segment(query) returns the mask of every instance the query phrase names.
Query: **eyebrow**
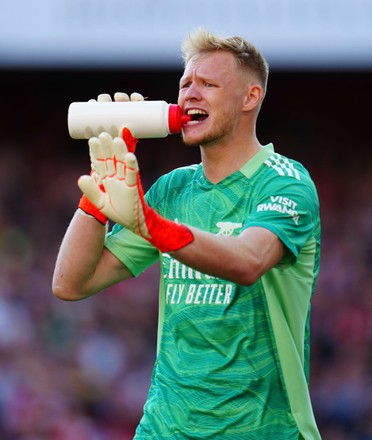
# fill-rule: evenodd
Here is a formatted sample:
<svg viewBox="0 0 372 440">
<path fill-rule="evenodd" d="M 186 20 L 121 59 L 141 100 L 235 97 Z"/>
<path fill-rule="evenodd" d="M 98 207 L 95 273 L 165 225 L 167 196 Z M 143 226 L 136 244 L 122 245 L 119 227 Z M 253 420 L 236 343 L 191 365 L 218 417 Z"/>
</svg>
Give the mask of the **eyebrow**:
<svg viewBox="0 0 372 440">
<path fill-rule="evenodd" d="M 197 74 L 195 78 L 200 79 L 206 82 L 221 83 L 222 80 L 223 79 L 214 77 L 215 76 L 208 75 L 201 73 L 202 74 Z M 192 79 L 193 75 L 187 74 L 185 74 L 180 77 L 179 83 L 190 81 Z"/>
</svg>

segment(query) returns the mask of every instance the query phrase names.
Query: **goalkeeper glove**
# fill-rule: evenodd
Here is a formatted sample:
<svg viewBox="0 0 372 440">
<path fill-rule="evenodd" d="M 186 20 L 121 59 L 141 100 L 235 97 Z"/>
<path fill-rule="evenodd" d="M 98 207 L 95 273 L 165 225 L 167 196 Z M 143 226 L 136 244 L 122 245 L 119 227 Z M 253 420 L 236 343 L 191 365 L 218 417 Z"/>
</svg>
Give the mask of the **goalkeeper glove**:
<svg viewBox="0 0 372 440">
<path fill-rule="evenodd" d="M 100 211 L 89 199 L 84 193 L 80 200 L 78 206 L 82 211 L 89 215 L 93 217 L 102 224 L 106 226 L 107 220 L 107 216 Z M 125 93 L 120 92 L 116 92 L 114 96 L 115 102 L 140 101 L 144 100 L 144 97 L 140 94 L 136 92 L 132 93 L 130 97 Z M 131 132 L 125 127 L 122 132 L 122 136 L 129 151 L 134 153 L 137 145 L 138 139 L 132 136 Z M 100 94 L 97 99 L 98 102 L 111 102 L 112 100 L 110 95 L 106 94 Z M 92 168 L 91 176 L 94 172 Z M 97 101 L 93 99 L 89 101 Z M 104 189 L 102 186 L 101 188 L 103 191 Z"/>
<path fill-rule="evenodd" d="M 114 139 L 106 132 L 100 134 L 98 138 L 91 138 L 89 142 L 91 159 L 94 175 L 80 177 L 78 184 L 81 190 L 97 208 L 99 212 L 144 238 L 156 247 L 162 252 L 175 251 L 192 242 L 194 238 L 192 232 L 184 225 L 168 220 L 161 216 L 145 202 L 136 157 L 133 152 L 129 152 L 123 139 L 118 137 Z"/>
</svg>

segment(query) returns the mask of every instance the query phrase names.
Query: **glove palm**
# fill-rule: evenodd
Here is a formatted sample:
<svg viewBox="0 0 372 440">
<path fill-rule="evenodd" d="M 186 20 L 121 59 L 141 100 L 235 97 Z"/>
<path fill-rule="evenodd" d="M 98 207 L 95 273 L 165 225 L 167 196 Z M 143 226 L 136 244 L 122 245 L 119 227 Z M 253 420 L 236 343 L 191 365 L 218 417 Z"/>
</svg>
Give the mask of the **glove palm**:
<svg viewBox="0 0 372 440">
<path fill-rule="evenodd" d="M 83 176 L 79 179 L 78 184 L 81 190 L 96 207 L 105 215 L 113 221 L 126 227 L 134 232 L 146 238 L 150 237 L 145 223 L 143 192 L 139 176 L 137 159 L 135 155 L 129 152 L 123 139 L 119 138 L 112 139 L 110 135 L 104 132 L 97 138 L 90 138 L 89 143 L 90 153 L 93 173 L 89 176 Z"/>
<path fill-rule="evenodd" d="M 116 223 L 120 224 L 149 241 L 162 252 L 175 251 L 194 241 L 194 237 L 190 229 L 185 226 L 166 219 L 161 216 L 153 209 L 146 204 L 140 179 L 137 159 L 133 152 L 129 152 L 125 141 L 118 137 L 114 139 L 107 133 L 103 132 L 97 137 L 89 139 L 92 172 L 90 176 L 81 176 L 78 182 L 80 188 L 86 197 L 100 213 L 109 218 Z M 127 129 L 127 135 L 133 138 Z"/>
</svg>

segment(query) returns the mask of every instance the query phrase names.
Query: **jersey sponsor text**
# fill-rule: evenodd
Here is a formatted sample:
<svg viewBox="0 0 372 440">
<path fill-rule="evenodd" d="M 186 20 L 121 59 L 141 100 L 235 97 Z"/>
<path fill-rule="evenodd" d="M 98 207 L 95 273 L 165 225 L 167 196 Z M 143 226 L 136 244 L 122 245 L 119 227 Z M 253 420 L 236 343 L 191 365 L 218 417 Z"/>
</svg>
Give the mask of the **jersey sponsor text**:
<svg viewBox="0 0 372 440">
<path fill-rule="evenodd" d="M 274 211 L 290 215 L 297 226 L 299 219 L 299 214 L 295 209 L 298 204 L 289 198 L 281 196 L 270 196 L 270 202 L 266 203 L 259 204 L 257 207 L 257 212 L 264 211 Z"/>
<path fill-rule="evenodd" d="M 172 283 L 167 285 L 166 290 L 166 304 L 210 304 L 228 304 L 231 302 L 232 284 L 213 283 L 209 284 L 174 284 Z"/>
</svg>

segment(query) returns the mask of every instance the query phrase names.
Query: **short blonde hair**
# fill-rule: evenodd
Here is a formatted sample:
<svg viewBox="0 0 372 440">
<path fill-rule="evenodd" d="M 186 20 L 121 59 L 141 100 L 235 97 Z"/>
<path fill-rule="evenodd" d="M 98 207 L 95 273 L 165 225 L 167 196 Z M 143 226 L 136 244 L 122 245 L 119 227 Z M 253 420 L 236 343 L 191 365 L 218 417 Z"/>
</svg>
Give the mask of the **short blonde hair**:
<svg viewBox="0 0 372 440">
<path fill-rule="evenodd" d="M 226 51 L 234 54 L 238 65 L 245 67 L 256 74 L 265 92 L 266 91 L 269 71 L 269 66 L 266 60 L 255 46 L 239 36 L 225 37 L 213 34 L 202 28 L 198 28 L 190 34 L 183 42 L 181 48 L 184 65 L 194 56 L 209 52 L 220 51 Z"/>
</svg>

